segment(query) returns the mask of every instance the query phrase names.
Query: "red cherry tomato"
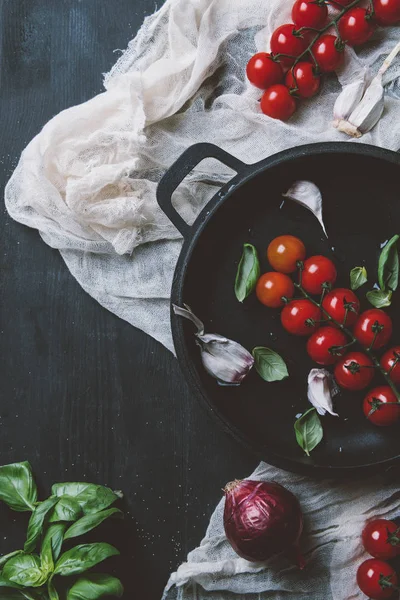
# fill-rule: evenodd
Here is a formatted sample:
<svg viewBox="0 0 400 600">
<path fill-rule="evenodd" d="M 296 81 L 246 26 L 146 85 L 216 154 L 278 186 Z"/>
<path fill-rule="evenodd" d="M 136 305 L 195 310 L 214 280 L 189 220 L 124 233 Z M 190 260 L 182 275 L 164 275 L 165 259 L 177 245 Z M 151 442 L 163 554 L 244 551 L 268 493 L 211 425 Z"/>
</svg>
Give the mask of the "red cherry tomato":
<svg viewBox="0 0 400 600">
<path fill-rule="evenodd" d="M 281 322 L 285 330 L 294 335 L 303 336 L 311 335 L 319 326 L 319 322 L 321 319 L 321 313 L 320 309 L 307 299 L 295 299 L 286 305 L 281 312 Z"/>
<path fill-rule="evenodd" d="M 315 57 L 322 72 L 334 72 L 342 64 L 344 57 L 344 46 L 340 42 L 337 37 L 329 34 L 324 34 L 315 43 L 312 48 Z"/>
<path fill-rule="evenodd" d="M 386 26 L 393 25 L 400 22 L 400 0 L 373 0 L 374 12 L 374 18 L 375 22 L 379 25 Z"/>
<path fill-rule="evenodd" d="M 388 426 L 393 424 L 400 419 L 400 404 L 390 386 L 379 386 L 369 391 L 364 400 L 363 405 L 363 412 L 369 421 L 378 426 Z"/>
<path fill-rule="evenodd" d="M 398 580 L 396 573 L 392 567 L 387 563 L 378 559 L 373 558 L 367 560 L 360 565 L 357 572 L 357 583 L 361 591 L 365 594 L 372 600 L 384 600 L 393 597 L 394 592 L 394 588 L 390 587 L 390 584 L 397 586 Z"/>
<path fill-rule="evenodd" d="M 392 334 L 392 320 L 382 309 L 369 309 L 361 314 L 354 326 L 354 335 L 357 339 L 364 347 L 376 350 L 387 344 Z"/>
<path fill-rule="evenodd" d="M 356 295 L 350 289 L 340 288 L 336 288 L 329 292 L 325 297 L 322 303 L 323 309 L 336 321 L 347 326 L 352 326 L 355 322 L 357 320 L 360 308 L 360 303 Z"/>
<path fill-rule="evenodd" d="M 318 255 L 308 258 L 304 263 L 304 267 L 302 275 L 302 286 L 308 293 L 316 295 L 322 293 L 323 284 L 328 284 L 332 286 L 336 282 L 337 272 L 335 266 L 331 260 L 323 256 Z"/>
<path fill-rule="evenodd" d="M 335 363 L 344 355 L 346 350 L 343 347 L 340 351 L 338 347 L 346 345 L 348 341 L 345 334 L 337 328 L 329 326 L 325 326 L 319 328 L 309 339 L 307 343 L 307 351 L 309 355 L 317 364 L 324 365 L 331 365 Z"/>
<path fill-rule="evenodd" d="M 395 346 L 387 351 L 382 357 L 380 363 L 382 368 L 389 374 L 390 378 L 396 385 L 400 384 L 400 346 Z"/>
<path fill-rule="evenodd" d="M 291 56 L 280 57 L 279 60 L 283 66 L 291 66 L 296 58 L 307 48 L 307 41 L 303 35 L 296 32 L 296 27 L 292 24 L 284 24 L 275 30 L 272 35 L 270 44 L 271 48 L 271 51 L 274 55 L 283 54 Z"/>
<path fill-rule="evenodd" d="M 265 92 L 261 100 L 261 109 L 264 114 L 272 118 L 284 121 L 288 120 L 292 116 L 296 109 L 296 103 L 294 98 L 290 93 L 287 87 L 282 84 L 277 84 L 268 88 Z"/>
<path fill-rule="evenodd" d="M 267 258 L 272 267 L 277 271 L 288 274 L 297 270 L 297 261 L 303 261 L 306 254 L 306 250 L 302 241 L 297 237 L 290 235 L 283 235 L 272 240 L 267 249 Z"/>
<path fill-rule="evenodd" d="M 305 27 L 320 28 L 326 23 L 328 12 L 327 5 L 324 3 L 317 4 L 314 0 L 296 0 L 292 9 L 292 18 L 293 22 L 297 28 Z"/>
<path fill-rule="evenodd" d="M 392 521 L 385 519 L 375 519 L 366 525 L 362 533 L 362 539 L 365 550 L 373 557 L 386 560 L 395 558 L 396 556 L 400 554 L 400 527 Z"/>
<path fill-rule="evenodd" d="M 246 70 L 247 76 L 250 82 L 256 87 L 264 90 L 274 84 L 281 82 L 283 79 L 283 70 L 281 65 L 278 61 L 274 61 L 268 53 L 260 52 L 262 53 L 255 54 L 248 62 Z"/>
<path fill-rule="evenodd" d="M 288 276 L 281 273 L 273 272 L 269 272 L 262 275 L 259 279 L 256 286 L 256 294 L 259 301 L 266 306 L 273 308 L 283 307 L 284 303 L 283 297 L 290 298 L 294 295 L 294 285 L 292 281 Z"/>
<path fill-rule="evenodd" d="M 295 67 L 287 72 L 285 80 L 285 84 L 291 91 L 295 91 L 296 96 L 303 98 L 309 98 L 315 95 L 318 91 L 320 86 L 321 80 L 320 76 L 315 74 L 314 65 L 309 62 L 299 62 Z"/>
<path fill-rule="evenodd" d="M 361 45 L 368 41 L 374 32 L 375 28 L 371 17 L 365 8 L 355 7 L 347 12 L 339 21 L 338 25 L 339 31 L 344 42 L 351 46 L 356 46 Z"/>
<path fill-rule="evenodd" d="M 337 382 L 342 388 L 355 391 L 364 389 L 366 387 L 370 384 L 374 376 L 374 372 L 373 363 L 368 356 L 360 352 L 349 352 L 335 365 L 334 375 Z"/>
</svg>

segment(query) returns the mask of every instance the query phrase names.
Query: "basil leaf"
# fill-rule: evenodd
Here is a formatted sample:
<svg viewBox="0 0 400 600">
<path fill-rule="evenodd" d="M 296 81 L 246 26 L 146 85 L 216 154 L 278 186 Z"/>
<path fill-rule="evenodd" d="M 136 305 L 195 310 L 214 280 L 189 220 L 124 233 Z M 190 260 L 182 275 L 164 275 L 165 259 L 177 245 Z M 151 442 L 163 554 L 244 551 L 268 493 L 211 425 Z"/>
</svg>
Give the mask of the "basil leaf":
<svg viewBox="0 0 400 600">
<path fill-rule="evenodd" d="M 87 483 L 77 483 L 68 483 L 54 484 L 52 487 L 52 494 L 60 497 L 66 495 L 75 498 L 81 507 L 84 514 L 90 514 L 107 508 L 120 497 L 110 489 L 103 486 Z"/>
<path fill-rule="evenodd" d="M 294 426 L 297 442 L 309 457 L 311 451 L 320 443 L 323 438 L 323 430 L 320 419 L 315 408 L 311 408 L 304 413 L 295 423 Z"/>
<path fill-rule="evenodd" d="M 37 500 L 37 489 L 34 481 L 30 464 L 27 462 L 21 462 L 7 465 L 0 467 L 0 499 L 4 502 L 12 509 L 19 512 L 32 511 Z"/>
<path fill-rule="evenodd" d="M 43 525 L 45 518 L 48 513 L 54 506 L 57 502 L 59 498 L 52 496 L 38 505 L 33 511 L 29 521 L 27 533 L 27 538 L 24 547 L 24 552 L 29 553 L 35 549 L 37 541 L 41 535 L 43 530 Z"/>
<path fill-rule="evenodd" d="M 90 574 L 85 577 L 80 579 L 69 589 L 67 596 L 67 600 L 97 600 L 106 596 L 122 597 L 124 590 L 121 582 L 117 578 L 104 574 Z"/>
<path fill-rule="evenodd" d="M 118 516 L 123 517 L 122 511 L 116 508 L 112 508 L 96 513 L 87 515 L 83 517 L 73 524 L 67 531 L 64 538 L 65 540 L 73 538 L 79 536 L 83 535 L 96 527 L 109 517 L 113 515 L 120 515 Z"/>
<path fill-rule="evenodd" d="M 108 543 L 93 543 L 91 544 L 83 544 L 75 547 L 61 555 L 61 556 L 57 562 L 54 573 L 59 575 L 66 576 L 79 574 L 89 569 L 108 558 L 115 555 L 119 555 L 119 551 Z"/>
<path fill-rule="evenodd" d="M 54 560 L 57 560 L 60 554 L 65 532 L 67 525 L 66 523 L 55 523 L 50 525 L 46 531 L 42 544 L 42 547 L 51 542 L 52 555 Z"/>
<path fill-rule="evenodd" d="M 351 289 L 355 291 L 367 282 L 368 278 L 367 277 L 367 271 L 365 267 L 354 267 L 350 272 L 350 279 Z"/>
<path fill-rule="evenodd" d="M 47 574 L 43 573 L 41 569 L 39 557 L 37 555 L 21 553 L 21 554 L 10 559 L 5 565 L 2 572 L 5 579 L 9 581 L 25 587 L 39 587 L 44 584 L 47 579 Z"/>
<path fill-rule="evenodd" d="M 62 496 L 59 500 L 56 496 L 56 504 L 54 509 L 51 514 L 49 521 L 50 523 L 64 521 L 68 522 L 72 522 L 76 520 L 80 517 L 82 513 L 82 509 L 78 501 L 74 498 L 66 495 L 67 496 Z"/>
<path fill-rule="evenodd" d="M 4 555 L 0 557 L 0 570 L 6 562 L 11 558 L 20 554 L 24 551 L 21 550 L 16 550 L 18 551 L 14 551 L 6 555 Z"/>
<path fill-rule="evenodd" d="M 286 364 L 280 355 L 268 348 L 262 347 L 257 347 L 253 349 L 252 354 L 255 360 L 255 367 L 258 373 L 265 381 L 270 382 L 283 380 L 289 376 Z"/>
<path fill-rule="evenodd" d="M 384 247 L 380 255 L 378 267 L 378 279 L 381 290 L 390 290 L 394 291 L 398 288 L 399 274 L 399 258 L 397 248 L 397 242 L 399 239 L 399 235 L 394 235 L 387 243 Z"/>
<path fill-rule="evenodd" d="M 51 579 L 50 579 L 48 583 L 47 590 L 48 590 L 49 600 L 59 600 L 59 595 Z"/>
<path fill-rule="evenodd" d="M 256 248 L 250 244 L 244 244 L 242 256 L 238 266 L 235 282 L 235 294 L 237 299 L 242 302 L 249 296 L 256 286 L 257 281 L 260 276 L 260 266 Z"/>
<path fill-rule="evenodd" d="M 43 541 L 41 549 L 40 557 L 41 563 L 41 568 L 43 572 L 49 575 L 53 573 L 54 569 L 54 565 L 52 545 L 52 541 L 50 537 L 47 537 L 47 539 Z"/>
<path fill-rule="evenodd" d="M 366 296 L 368 301 L 376 308 L 381 308 L 386 307 L 391 305 L 392 293 L 391 289 L 387 291 L 377 290 L 374 290 L 367 292 Z"/>
<path fill-rule="evenodd" d="M 9 581 L 4 577 L 3 573 L 0 573 L 0 588 L 4 587 L 17 588 L 17 590 L 20 586 Z"/>
</svg>

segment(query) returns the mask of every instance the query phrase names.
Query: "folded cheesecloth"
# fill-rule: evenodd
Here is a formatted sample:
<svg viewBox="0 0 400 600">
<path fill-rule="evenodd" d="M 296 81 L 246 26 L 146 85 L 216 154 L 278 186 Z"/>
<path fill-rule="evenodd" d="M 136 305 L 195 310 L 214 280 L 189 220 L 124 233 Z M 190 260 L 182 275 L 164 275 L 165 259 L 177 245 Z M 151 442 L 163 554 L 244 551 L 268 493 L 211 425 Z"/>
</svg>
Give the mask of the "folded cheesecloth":
<svg viewBox="0 0 400 600">
<path fill-rule="evenodd" d="M 348 47 L 344 67 L 325 81 L 321 94 L 303 104 L 287 124 L 264 116 L 259 109 L 260 92 L 245 80 L 245 65 L 255 51 L 267 51 L 271 32 L 279 25 L 290 21 L 291 0 L 168 0 L 159 11 L 146 19 L 140 31 L 104 80 L 105 92 L 83 104 L 64 111 L 51 120 L 26 148 L 6 189 L 6 207 L 13 219 L 38 230 L 45 243 L 59 250 L 69 270 L 81 285 L 98 303 L 156 339 L 173 352 L 169 312 L 169 298 L 174 267 L 182 245 L 182 237 L 157 206 L 155 191 L 159 180 L 175 159 L 194 142 L 214 142 L 246 163 L 256 162 L 279 151 L 305 143 L 348 140 L 346 136 L 332 127 L 333 105 L 342 88 L 362 73 L 371 78 L 399 39 L 399 27 L 379 28 L 357 54 Z M 299 498 L 304 513 L 307 531 L 302 547 L 309 566 L 302 572 L 279 556 L 264 564 L 250 563 L 236 555 L 225 538 L 222 519 L 223 500 L 216 508 L 203 541 L 171 577 L 164 593 L 164 598 L 225 600 L 237 598 L 285 600 L 349 600 L 364 597 L 357 589 L 354 576 L 358 564 L 364 557 L 359 537 L 365 521 L 375 515 L 390 518 L 398 514 L 400 495 L 392 474 L 358 482 L 317 481 L 281 471 L 262 462 L 250 478 L 281 482 Z M 205 161 L 188 176 L 175 194 L 176 208 L 190 224 L 209 199 L 231 176 L 226 167 L 214 161 Z M 400 60 L 385 73 L 386 109 L 379 123 L 360 140 L 397 151 L 400 146 Z"/>
</svg>

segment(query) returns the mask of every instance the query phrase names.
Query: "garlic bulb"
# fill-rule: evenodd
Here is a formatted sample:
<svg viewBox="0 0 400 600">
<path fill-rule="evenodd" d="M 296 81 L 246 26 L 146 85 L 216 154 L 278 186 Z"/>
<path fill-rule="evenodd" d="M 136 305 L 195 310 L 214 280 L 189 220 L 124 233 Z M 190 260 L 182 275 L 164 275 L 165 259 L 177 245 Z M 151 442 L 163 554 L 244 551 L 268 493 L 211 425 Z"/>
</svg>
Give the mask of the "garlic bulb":
<svg viewBox="0 0 400 600">
<path fill-rule="evenodd" d="M 336 394 L 338 391 L 337 387 L 330 372 L 325 369 L 312 369 L 309 374 L 308 379 L 308 398 L 310 402 L 317 410 L 318 414 L 323 415 L 327 412 L 334 416 L 339 416 L 337 413 L 333 412 L 332 396 Z"/>
<path fill-rule="evenodd" d="M 283 196 L 285 198 L 291 199 L 312 212 L 318 220 L 326 237 L 328 237 L 323 220 L 322 213 L 322 196 L 318 187 L 313 183 L 309 181 L 296 181 Z"/>
</svg>

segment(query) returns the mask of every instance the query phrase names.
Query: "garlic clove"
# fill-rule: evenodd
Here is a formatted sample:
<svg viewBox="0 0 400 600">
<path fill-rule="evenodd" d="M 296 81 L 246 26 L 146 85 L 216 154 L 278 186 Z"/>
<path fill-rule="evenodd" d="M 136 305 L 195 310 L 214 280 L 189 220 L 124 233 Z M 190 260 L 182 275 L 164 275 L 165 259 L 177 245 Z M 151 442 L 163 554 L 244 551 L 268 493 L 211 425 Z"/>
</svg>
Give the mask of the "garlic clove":
<svg viewBox="0 0 400 600">
<path fill-rule="evenodd" d="M 368 87 L 361 101 L 353 111 L 347 121 L 362 135 L 369 131 L 374 127 L 381 117 L 384 109 L 384 91 L 382 83 L 382 75 L 378 74 L 372 81 Z"/>
<path fill-rule="evenodd" d="M 335 128 L 339 122 L 343 120 L 346 121 L 361 100 L 366 86 L 365 73 L 363 73 L 358 79 L 343 87 L 342 91 L 337 98 L 334 107 L 334 120 L 333 124 Z"/>
<path fill-rule="evenodd" d="M 313 183 L 309 181 L 296 181 L 283 196 L 285 198 L 291 199 L 312 212 L 318 220 L 323 230 L 324 234 L 328 237 L 323 220 L 322 211 L 322 196 L 318 187 Z"/>
<path fill-rule="evenodd" d="M 333 411 L 333 406 L 332 397 L 336 394 L 338 390 L 331 374 L 325 369 L 312 369 L 309 374 L 308 379 L 308 399 L 310 402 L 316 409 L 318 413 L 323 416 L 327 412 L 334 416 L 340 416 Z"/>
</svg>

